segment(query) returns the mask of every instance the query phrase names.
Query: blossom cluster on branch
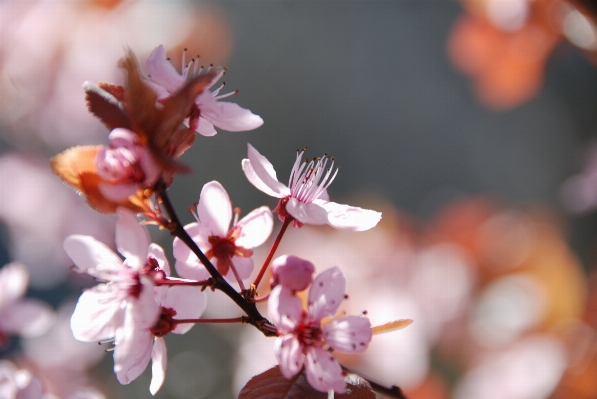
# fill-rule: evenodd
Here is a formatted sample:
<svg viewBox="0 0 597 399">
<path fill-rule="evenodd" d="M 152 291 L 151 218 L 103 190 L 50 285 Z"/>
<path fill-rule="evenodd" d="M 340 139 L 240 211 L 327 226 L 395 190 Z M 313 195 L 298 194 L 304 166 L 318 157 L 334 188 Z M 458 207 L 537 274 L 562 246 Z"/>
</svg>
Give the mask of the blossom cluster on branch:
<svg viewBox="0 0 597 399">
<path fill-rule="evenodd" d="M 241 218 L 241 210 L 234 208 L 226 189 L 217 180 L 204 184 L 194 211 L 195 222 L 183 226 L 166 192 L 178 173 L 190 171 L 178 158 L 195 143 L 196 135 L 214 136 L 217 128 L 229 131 L 246 131 L 260 127 L 264 120 L 233 102 L 221 101 L 237 93 L 220 94 L 225 84 L 213 89 L 225 72 L 225 68 L 199 66 L 197 57 L 187 61 L 184 51 L 179 73 L 166 57 L 164 46 L 158 46 L 146 62 L 147 75 L 142 70 L 130 49 L 119 63 L 126 73 L 126 84 L 122 86 L 105 83 L 84 82 L 88 109 L 110 130 L 108 146 L 79 146 L 68 149 L 51 159 L 52 169 L 62 180 L 73 187 L 99 212 L 118 214 L 115 235 L 117 253 L 92 236 L 72 235 L 64 241 L 64 249 L 75 265 L 74 271 L 92 276 L 99 284 L 82 292 L 71 319 L 71 328 L 76 339 L 88 342 L 113 342 L 114 371 L 119 382 L 126 385 L 138 377 L 152 360 L 151 394 L 155 394 L 163 384 L 167 369 L 166 335 L 170 333 L 184 334 L 196 323 L 247 323 L 261 331 L 265 337 L 277 337 L 274 353 L 279 362 L 279 375 L 264 374 L 251 380 L 240 394 L 244 397 L 258 397 L 259 387 L 279 384 L 281 379 L 297 385 L 297 376 L 306 376 L 306 392 L 365 393 L 372 396 L 371 386 L 385 389 L 374 382 L 358 378 L 337 361 L 334 352 L 357 353 L 365 351 L 375 331 L 365 314 L 354 316 L 336 315 L 346 295 L 346 280 L 340 267 L 336 266 L 323 271 L 314 278 L 315 266 L 307 260 L 294 255 L 273 256 L 288 227 L 300 228 L 304 225 L 328 225 L 337 229 L 358 232 L 376 227 L 382 213 L 330 201 L 327 189 L 337 175 L 333 158 L 325 154 L 320 158 L 304 159 L 305 149 L 297 152 L 287 185 L 280 182 L 272 164 L 249 143 L 247 158 L 240 162 L 246 177 L 257 189 L 280 200 L 273 211 L 266 206 L 259 207 Z M 209 296 L 209 289 L 223 291 L 242 311 L 237 318 L 201 319 Z M 172 234 L 175 263 L 172 271 L 163 248 L 151 242 L 146 224 L 154 224 Z M 273 213 L 277 213 L 282 225 L 254 281 L 247 281 L 254 270 L 253 249 L 265 243 L 273 231 L 274 223 Z M 273 275 L 268 288 L 259 285 L 270 266 Z M 268 319 L 259 312 L 256 303 L 268 300 Z M 398 387 L 386 388 L 386 393 L 403 398 Z M 306 310 L 301 298 L 308 287 Z M 394 329 L 405 327 L 409 322 L 397 322 Z"/>
</svg>

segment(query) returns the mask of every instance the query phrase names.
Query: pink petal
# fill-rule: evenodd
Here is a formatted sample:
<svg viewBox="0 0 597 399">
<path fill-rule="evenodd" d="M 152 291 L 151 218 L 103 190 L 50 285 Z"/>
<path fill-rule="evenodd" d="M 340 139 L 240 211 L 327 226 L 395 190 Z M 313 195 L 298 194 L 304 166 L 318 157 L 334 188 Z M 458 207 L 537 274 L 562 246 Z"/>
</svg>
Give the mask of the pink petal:
<svg viewBox="0 0 597 399">
<path fill-rule="evenodd" d="M 152 243 L 149 247 L 148 252 L 148 257 L 153 257 L 157 261 L 159 266 L 164 272 L 166 276 L 170 276 L 171 274 L 170 266 L 164 251 L 163 248 L 156 244 Z"/>
<path fill-rule="evenodd" d="M 175 264 L 175 268 L 179 276 L 186 279 L 191 279 L 200 281 L 205 280 L 210 277 L 210 275 L 206 268 L 196 260 L 196 261 L 192 263 L 183 262 L 177 260 Z"/>
<path fill-rule="evenodd" d="M 317 390 L 323 392 L 327 392 L 332 389 L 337 393 L 344 393 L 346 386 L 341 366 L 333 355 L 329 352 L 318 347 L 311 347 L 307 349 L 306 358 L 306 367 L 307 380 L 312 387 Z"/>
<path fill-rule="evenodd" d="M 282 198 L 290 194 L 290 189 L 278 181 L 275 171 L 271 163 L 252 146 L 248 143 L 248 159 L 243 159 L 242 164 L 243 170 L 248 180 L 257 188 L 267 194 L 277 198 Z"/>
<path fill-rule="evenodd" d="M 279 364 L 280 370 L 283 376 L 288 379 L 294 376 L 302 369 L 304 360 L 303 350 L 303 346 L 295 336 L 291 334 L 288 334 L 277 338 L 274 347 L 274 352 Z"/>
<path fill-rule="evenodd" d="M 169 60 L 166 59 L 166 53 L 163 45 L 159 45 L 151 54 L 146 63 L 147 68 L 151 78 L 157 83 L 165 88 L 168 92 L 173 93 L 177 91 L 184 83 L 185 79 L 179 74 Z"/>
<path fill-rule="evenodd" d="M 81 272 L 86 272 L 93 276 L 107 281 L 111 275 L 115 273 L 120 273 L 123 269 L 123 260 L 118 256 L 106 245 L 90 236 L 78 235 L 71 235 L 65 239 L 63 247 L 67 254 Z"/>
<path fill-rule="evenodd" d="M 357 316 L 349 316 L 335 320 L 323 328 L 323 332 L 325 340 L 334 350 L 351 353 L 361 353 L 366 349 L 372 337 L 371 324 L 368 318 Z"/>
<path fill-rule="evenodd" d="M 263 119 L 259 116 L 254 114 L 249 110 L 241 107 L 235 103 L 227 102 L 221 102 L 209 92 L 204 92 L 199 97 L 198 102 L 201 103 L 200 108 L 202 117 L 221 129 L 232 132 L 245 131 L 256 129 L 263 124 Z"/>
<path fill-rule="evenodd" d="M 142 374 L 150 360 L 152 352 L 154 338 L 148 327 L 138 319 L 133 309 L 129 306 L 126 310 L 124 325 L 117 329 L 115 338 L 114 361 L 115 363 L 114 368 L 118 381 L 122 384 L 128 384 Z"/>
<path fill-rule="evenodd" d="M 208 237 L 210 233 L 208 229 L 198 223 L 190 223 L 184 227 L 188 234 L 201 249 L 209 248 Z M 198 262 L 198 258 L 196 256 L 184 242 L 178 238 L 175 238 L 173 242 L 173 256 L 179 261 L 190 263 Z"/>
<path fill-rule="evenodd" d="M 176 311 L 175 319 L 198 319 L 204 311 L 206 307 L 206 296 L 204 292 L 202 292 L 200 287 L 194 287 L 174 286 L 168 288 L 164 299 L 161 303 L 162 307 L 170 308 Z M 183 323 L 177 325 L 175 329 L 171 332 L 179 334 L 184 334 L 192 328 L 193 324 L 189 323 Z"/>
<path fill-rule="evenodd" d="M 230 199 L 224 187 L 218 181 L 212 181 L 204 185 L 200 195 L 199 203 L 197 209 L 198 214 L 201 225 L 210 231 L 210 235 L 225 237 L 230 225 L 232 217 L 232 207 Z"/>
<path fill-rule="evenodd" d="M 7 264 L 0 269 L 0 309 L 24 295 L 28 284 L 29 276 L 26 266 L 18 262 L 12 262 Z"/>
<path fill-rule="evenodd" d="M 33 299 L 27 299 L 14 302 L 0 312 L 1 316 L 0 325 L 0 329 L 6 332 L 20 335 L 27 338 L 39 336 L 47 331 L 54 321 L 55 317 L 51 307 L 44 302 Z"/>
<path fill-rule="evenodd" d="M 292 291 L 301 291 L 307 288 L 313 280 L 313 275 L 315 268 L 311 262 L 291 255 L 285 255 L 275 259 L 272 264 L 272 273 L 278 283 Z"/>
<path fill-rule="evenodd" d="M 328 213 L 328 224 L 333 227 L 341 230 L 354 231 L 364 231 L 375 227 L 381 219 L 381 213 L 374 211 L 332 202 L 328 202 L 321 205 Z M 317 199 L 314 203 L 320 203 Z"/>
<path fill-rule="evenodd" d="M 156 300 L 156 294 L 153 282 L 149 276 L 141 276 L 140 281 L 141 285 L 142 285 L 140 294 L 138 299 L 129 301 L 127 308 L 130 308 L 135 313 L 135 317 L 146 327 L 152 327 L 158 319 L 161 312 L 160 306 Z"/>
<path fill-rule="evenodd" d="M 116 231 L 115 238 L 117 249 L 127 260 L 127 264 L 137 270 L 141 268 L 145 263 L 147 259 L 148 247 L 151 241 L 147 229 L 139 223 L 135 213 L 125 208 L 118 208 L 117 211 L 119 218 L 116 224 Z"/>
<path fill-rule="evenodd" d="M 100 192 L 103 196 L 109 200 L 117 202 L 125 200 L 135 193 L 140 187 L 139 183 L 108 184 L 100 183 L 98 186 Z"/>
<path fill-rule="evenodd" d="M 286 211 L 298 221 L 305 224 L 318 225 L 323 225 L 328 223 L 328 212 L 323 208 L 321 206 L 314 203 L 307 204 L 300 201 L 295 198 L 290 198 L 286 205 Z"/>
<path fill-rule="evenodd" d="M 198 133 L 204 136 L 209 137 L 213 136 L 217 134 L 217 132 L 215 129 L 213 124 L 202 117 L 199 117 L 199 120 L 197 130 Z"/>
<path fill-rule="evenodd" d="M 310 319 L 319 321 L 325 317 L 330 317 L 335 315 L 344 297 L 346 290 L 346 280 L 340 268 L 336 266 L 326 270 L 317 276 L 313 282 L 309 291 L 308 300 L 308 306 Z"/>
<path fill-rule="evenodd" d="M 267 206 L 263 206 L 254 210 L 241 219 L 238 223 L 242 228 L 240 237 L 236 241 L 236 245 L 246 248 L 254 248 L 263 244 L 270 237 L 273 227 L 273 216 L 271 211 Z"/>
<path fill-rule="evenodd" d="M 163 384 L 165 377 L 167 365 L 167 351 L 165 341 L 162 337 L 155 337 L 151 355 L 152 363 L 152 377 L 149 390 L 152 395 L 156 394 Z"/>
<path fill-rule="evenodd" d="M 111 291 L 109 286 L 105 284 L 101 284 L 83 292 L 79 298 L 77 304 L 70 321 L 71 329 L 75 338 L 80 341 L 87 342 L 96 342 L 115 337 L 116 329 L 122 326 L 124 314 L 122 307 L 122 300 Z"/>
<path fill-rule="evenodd" d="M 288 289 L 279 284 L 271 292 L 268 301 L 268 314 L 271 321 L 275 324 L 279 331 L 286 332 L 292 331 L 301 319 L 302 312 L 303 312 L 301 300 Z"/>
<path fill-rule="evenodd" d="M 253 260 L 250 258 L 246 258 L 234 256 L 232 258 L 232 262 L 239 276 L 242 280 L 249 278 L 253 270 L 254 266 Z M 230 269 L 225 277 L 231 281 L 236 281 L 236 279 L 231 269 Z"/>
</svg>

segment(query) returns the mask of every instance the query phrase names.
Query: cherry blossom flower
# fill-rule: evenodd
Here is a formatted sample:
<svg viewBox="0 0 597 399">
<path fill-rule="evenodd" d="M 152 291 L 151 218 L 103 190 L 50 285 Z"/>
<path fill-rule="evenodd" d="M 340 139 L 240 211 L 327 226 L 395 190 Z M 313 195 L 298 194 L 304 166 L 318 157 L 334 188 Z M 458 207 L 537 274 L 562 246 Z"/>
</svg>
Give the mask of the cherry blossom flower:
<svg viewBox="0 0 597 399">
<path fill-rule="evenodd" d="M 98 153 L 95 160 L 98 176 L 108 183 L 99 183 L 99 191 L 107 198 L 114 201 L 122 201 L 135 193 L 138 189 L 152 186 L 157 180 L 160 174 L 160 168 L 153 158 L 149 149 L 141 144 L 137 135 L 128 129 L 116 128 L 109 135 L 109 147 L 102 148 Z"/>
<path fill-rule="evenodd" d="M 279 257 L 272 262 L 272 288 L 279 284 L 295 292 L 305 290 L 312 282 L 315 269 L 314 265 L 309 261 L 290 255 L 286 255 Z"/>
<path fill-rule="evenodd" d="M 223 88 L 224 84 L 213 91 L 209 91 L 226 71 L 222 68 L 212 80 L 197 97 L 195 101 L 196 108 L 191 114 L 189 121 L 189 127 L 204 136 L 212 136 L 216 134 L 215 126 L 228 131 L 246 131 L 255 129 L 263 124 L 262 118 L 243 108 L 234 103 L 218 101 L 237 93 L 235 92 L 219 95 L 219 91 Z M 198 67 L 198 59 L 193 59 L 188 65 L 185 60 L 186 50 L 183 54 L 182 61 L 182 74 L 179 74 L 166 56 L 164 46 L 160 45 L 152 53 L 146 63 L 150 75 L 148 82 L 158 96 L 158 102 L 167 98 L 180 89 L 188 79 L 192 78 L 204 72 L 204 67 Z"/>
<path fill-rule="evenodd" d="M 302 309 L 301 299 L 293 294 L 291 290 L 281 285 L 276 286 L 272 291 L 269 298 L 268 311 L 271 321 L 277 325 L 279 336 L 276 341 L 274 349 L 282 374 L 287 378 L 294 376 L 305 366 L 307 379 L 313 388 L 323 392 L 333 390 L 338 393 L 343 393 L 346 385 L 340 364 L 328 349 L 351 353 L 360 353 L 366 349 L 372 337 L 371 326 L 368 317 L 352 316 L 338 318 L 326 324 L 322 324 L 322 319 L 334 316 L 345 296 L 346 280 L 340 268 L 334 267 L 325 271 L 316 277 L 309 291 L 307 312 Z"/>
<path fill-rule="evenodd" d="M 8 335 L 19 335 L 25 337 L 33 337 L 44 333 L 51 325 L 54 319 L 54 313 L 48 305 L 40 301 L 33 299 L 22 299 L 27 287 L 29 276 L 26 268 L 22 263 L 14 262 L 6 265 L 0 269 L 0 349 L 8 339 Z"/>
<path fill-rule="evenodd" d="M 177 315 L 177 319 L 196 319 L 200 317 L 206 306 L 205 294 L 197 287 L 176 286 L 172 287 L 161 286 L 156 288 L 156 300 L 160 307 L 160 314 L 157 321 L 146 317 L 143 313 L 135 312 L 133 308 L 129 306 L 126 311 L 124 325 L 116 330 L 114 356 L 115 365 L 114 369 L 118 379 L 122 384 L 128 384 L 139 376 L 145 369 L 151 358 L 152 362 L 152 379 L 150 385 L 150 394 L 155 395 L 164 382 L 167 364 L 167 354 L 164 336 L 171 332 L 178 334 L 185 334 L 194 324 L 178 324 L 173 317 Z"/>
<path fill-rule="evenodd" d="M 0 398 L 7 399 L 41 399 L 43 394 L 41 384 L 37 378 L 27 369 L 19 369 L 11 362 L 7 360 L 0 360 Z"/>
<path fill-rule="evenodd" d="M 294 220 L 293 227 L 299 227 L 305 224 L 321 225 L 326 224 L 341 230 L 358 231 L 368 230 L 377 225 L 381 218 L 381 213 L 374 211 L 337 203 L 329 201 L 326 190 L 337 174 L 337 170 L 332 174 L 333 163 L 334 159 L 325 154 L 322 158 L 315 159 L 309 162 L 301 162 L 304 151 L 298 151 L 296 159 L 290 175 L 288 187 L 278 181 L 275 170 L 268 160 L 249 144 L 248 149 L 248 159 L 242 160 L 242 168 L 249 181 L 257 188 L 267 194 L 280 199 L 277 207 L 274 211 L 278 212 L 280 220 L 284 221 L 289 214 Z M 326 171 L 328 159 L 333 162 Z"/>
<path fill-rule="evenodd" d="M 231 227 L 229 228 L 232 218 L 233 211 L 230 199 L 226 191 L 220 183 L 215 180 L 204 185 L 197 208 L 197 222 L 189 224 L 184 228 L 210 260 L 213 260 L 219 272 L 228 278 L 232 278 L 236 272 L 240 280 L 248 278 L 253 269 L 252 249 L 264 243 L 272 232 L 273 224 L 273 217 L 270 209 L 265 206 L 255 209 L 239 221 L 238 214 L 235 209 L 235 217 Z M 174 256 L 177 260 L 175 267 L 181 277 L 190 278 L 200 280 L 208 278 L 210 273 L 201 265 L 195 254 L 179 239 L 175 237 L 173 245 Z"/>
<path fill-rule="evenodd" d="M 142 272 L 146 265 L 156 264 L 165 271 L 170 270 L 162 248 L 155 244 L 150 244 L 149 235 L 145 227 L 140 225 L 134 213 L 120 207 L 118 211 L 119 219 L 116 225 L 116 246 L 125 259 L 124 261 L 107 246 L 90 236 L 78 235 L 71 235 L 64 241 L 64 249 L 76 265 L 75 271 L 88 274 L 103 282 L 83 292 L 79 299 L 71 320 L 71 328 L 76 339 L 89 342 L 99 341 L 114 338 L 117 329 L 125 323 L 125 313 L 139 314 L 143 321 L 150 323 L 155 321 L 159 316 L 160 309 L 154 298 L 153 280 Z"/>
</svg>

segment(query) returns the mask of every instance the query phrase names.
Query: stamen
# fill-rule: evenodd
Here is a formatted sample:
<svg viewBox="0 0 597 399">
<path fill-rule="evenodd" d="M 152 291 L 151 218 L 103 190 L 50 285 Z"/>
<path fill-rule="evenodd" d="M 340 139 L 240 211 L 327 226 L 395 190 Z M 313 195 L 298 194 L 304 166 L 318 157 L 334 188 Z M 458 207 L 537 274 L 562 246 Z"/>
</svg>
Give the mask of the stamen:
<svg viewBox="0 0 597 399">
<path fill-rule="evenodd" d="M 241 213 L 241 209 L 239 207 L 235 207 L 233 211 L 234 213 L 234 217 L 233 226 L 236 226 L 238 223 L 239 216 Z"/>
<path fill-rule="evenodd" d="M 184 72 L 185 69 L 186 61 L 186 55 L 187 49 L 186 47 L 183 51 L 182 55 L 182 59 L 181 68 Z"/>
</svg>

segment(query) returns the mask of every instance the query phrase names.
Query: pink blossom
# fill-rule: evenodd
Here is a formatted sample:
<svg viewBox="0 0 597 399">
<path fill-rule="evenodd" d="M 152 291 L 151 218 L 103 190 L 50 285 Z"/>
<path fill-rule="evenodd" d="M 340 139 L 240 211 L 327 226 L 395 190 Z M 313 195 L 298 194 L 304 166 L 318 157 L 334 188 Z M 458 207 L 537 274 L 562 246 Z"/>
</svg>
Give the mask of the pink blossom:
<svg viewBox="0 0 597 399">
<path fill-rule="evenodd" d="M 226 191 L 220 183 L 215 180 L 204 185 L 197 208 L 197 222 L 186 225 L 185 229 L 209 259 L 213 260 L 219 272 L 230 279 L 234 276 L 233 266 L 241 280 L 247 278 L 253 270 L 252 249 L 264 243 L 271 233 L 273 226 L 273 217 L 269 208 L 265 206 L 255 209 L 239 221 L 237 212 L 231 227 L 229 227 L 232 219 L 233 211 L 230 199 Z M 174 255 L 177 260 L 176 269 L 180 276 L 200 280 L 210 277 L 207 270 L 202 266 L 194 253 L 179 239 L 175 237 L 173 245 Z"/>
<path fill-rule="evenodd" d="M 152 362 L 152 379 L 150 385 L 150 394 L 155 395 L 164 382 L 167 364 L 167 354 L 164 336 L 171 332 L 178 334 L 184 334 L 194 325 L 189 323 L 179 324 L 175 322 L 174 316 L 178 319 L 196 319 L 200 317 L 206 306 L 205 294 L 197 287 L 176 286 L 172 287 L 161 286 L 156 289 L 156 300 L 160 307 L 160 313 L 157 321 L 147 317 L 141 312 L 137 312 L 129 306 L 126 311 L 125 324 L 116 330 L 114 356 L 115 365 L 114 370 L 119 381 L 123 384 L 128 384 L 139 376 L 145 369 L 151 358 Z"/>
<path fill-rule="evenodd" d="M 291 255 L 286 255 L 279 257 L 272 262 L 272 287 L 273 287 L 279 284 L 295 292 L 304 290 L 310 285 L 313 280 L 313 275 L 315 268 L 311 262 Z"/>
<path fill-rule="evenodd" d="M 37 378 L 27 369 L 19 369 L 11 362 L 7 360 L 0 360 L 0 398 L 5 399 L 40 399 L 43 395 L 41 384 Z"/>
<path fill-rule="evenodd" d="M 198 112 L 198 121 L 196 116 L 191 116 L 189 122 L 190 128 L 205 136 L 212 136 L 216 134 L 215 126 L 228 131 L 246 131 L 255 129 L 263 124 L 262 118 L 243 108 L 234 103 L 218 101 L 237 93 L 235 92 L 218 95 L 224 84 L 213 91 L 209 91 L 213 86 L 225 73 L 225 69 L 222 68 L 213 79 L 196 98 L 195 102 Z M 158 96 L 158 101 L 163 100 L 171 95 L 184 85 L 187 80 L 204 72 L 203 67 L 198 68 L 198 59 L 193 59 L 188 65 L 185 60 L 186 50 L 182 58 L 182 74 L 178 73 L 174 67 L 166 57 L 164 48 L 161 44 L 152 53 L 146 63 L 150 76 L 148 82 Z"/>
<path fill-rule="evenodd" d="M 119 219 L 116 225 L 116 246 L 125 259 L 124 261 L 108 247 L 91 236 L 71 235 L 64 241 L 64 249 L 76 265 L 76 271 L 88 274 L 103 282 L 83 292 L 79 299 L 71 320 L 71 328 L 76 339 L 89 342 L 106 340 L 115 337 L 116 329 L 124 324 L 126 311 L 141 314 L 144 321 L 153 322 L 159 317 L 159 307 L 154 299 L 153 280 L 148 276 L 141 273 L 146 265 L 157 264 L 164 272 L 169 272 L 169 266 L 162 248 L 155 244 L 150 244 L 149 234 L 144 226 L 140 225 L 134 213 L 120 207 L 118 211 Z"/>
<path fill-rule="evenodd" d="M 115 201 L 125 200 L 139 189 L 152 186 L 157 180 L 160 174 L 160 169 L 147 147 L 141 144 L 137 135 L 128 129 L 116 128 L 109 135 L 109 146 L 102 149 L 97 153 L 96 161 L 97 175 L 110 184 L 100 184 L 99 189 L 106 198 Z"/>
<path fill-rule="evenodd" d="M 303 310 L 300 298 L 294 295 L 291 290 L 281 285 L 276 286 L 271 292 L 268 305 L 268 311 L 271 321 L 277 325 L 279 336 L 276 341 L 274 350 L 282 373 L 286 378 L 291 378 L 305 366 L 307 379 L 311 386 L 320 391 L 325 392 L 333 389 L 336 393 L 343 393 L 346 386 L 341 366 L 329 349 L 350 353 L 360 353 L 366 349 L 372 337 L 371 326 L 368 318 L 357 316 L 351 316 L 338 318 L 326 324 L 322 324 L 322 319 L 334 316 L 345 296 L 346 280 L 340 268 L 334 267 L 325 271 L 316 277 L 309 291 L 307 311 Z"/>
<path fill-rule="evenodd" d="M 40 301 L 33 299 L 23 299 L 27 287 L 29 276 L 25 266 L 17 262 L 13 262 L 6 265 L 0 269 L 0 349 L 8 339 L 8 335 L 19 335 L 25 337 L 31 337 L 43 334 L 52 324 L 54 317 L 54 313 L 48 305 Z"/>
<path fill-rule="evenodd" d="M 321 225 L 326 224 L 341 230 L 358 231 L 368 230 L 377 225 L 381 217 L 381 213 L 356 207 L 330 202 L 326 190 L 337 174 L 337 170 L 332 174 L 334 159 L 325 154 L 322 158 L 301 162 L 304 151 L 298 151 L 296 159 L 290 175 L 288 187 L 278 181 L 275 170 L 268 160 L 249 144 L 248 149 L 248 159 L 242 160 L 242 167 L 248 180 L 257 188 L 267 194 L 280 199 L 276 209 L 282 222 L 289 215 L 294 218 L 294 227 L 299 227 L 305 224 Z M 326 165 L 330 159 L 332 163 L 326 171 Z"/>
</svg>

